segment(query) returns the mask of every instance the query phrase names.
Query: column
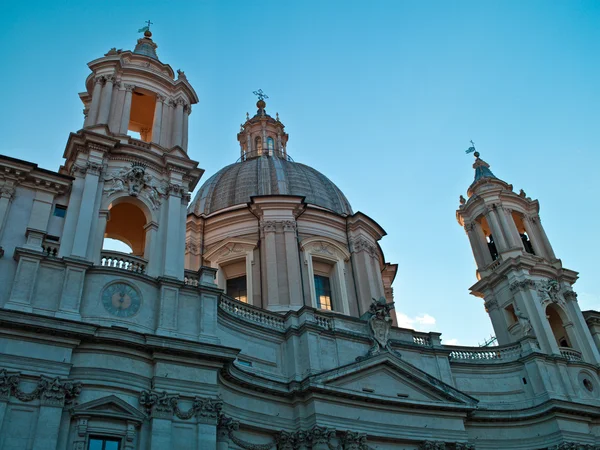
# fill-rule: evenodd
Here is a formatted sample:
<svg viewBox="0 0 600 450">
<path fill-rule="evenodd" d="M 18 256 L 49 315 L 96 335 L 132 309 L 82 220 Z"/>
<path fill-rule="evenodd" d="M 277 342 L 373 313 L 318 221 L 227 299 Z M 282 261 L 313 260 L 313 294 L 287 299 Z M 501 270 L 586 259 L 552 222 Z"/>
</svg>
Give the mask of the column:
<svg viewBox="0 0 600 450">
<path fill-rule="evenodd" d="M 46 234 L 48 223 L 52 209 L 54 194 L 37 190 L 35 196 L 32 207 L 27 229 L 27 239 L 25 247 L 41 251 L 43 240 Z"/>
<path fill-rule="evenodd" d="M 516 226 L 511 218 L 509 221 L 506 210 L 500 206 L 496 210 L 497 215 L 498 215 L 501 223 L 507 243 L 509 248 L 521 248 L 522 246 L 520 240 L 516 240 L 515 237 L 514 230 L 516 230 Z"/>
<path fill-rule="evenodd" d="M 173 128 L 173 139 L 172 146 L 182 146 L 183 119 L 183 115 L 184 111 L 183 111 L 185 103 L 183 99 L 179 98 L 176 102 L 175 113 L 175 118 Z"/>
<path fill-rule="evenodd" d="M 39 410 L 37 424 L 32 450 L 56 450 L 60 426 L 61 419 L 63 412 L 63 405 L 54 405 L 46 404 L 41 403 Z"/>
<path fill-rule="evenodd" d="M 600 363 L 600 353 L 593 339 L 589 328 L 575 298 L 568 300 L 566 305 L 567 315 L 571 320 L 571 324 L 564 325 L 565 329 L 568 333 L 571 340 L 576 336 L 577 343 L 573 345 L 577 350 L 581 351 L 584 361 L 596 365 Z M 568 326 L 572 327 L 572 330 L 568 330 Z"/>
<path fill-rule="evenodd" d="M 171 420 L 160 418 L 155 417 L 151 419 L 152 423 L 151 436 L 151 443 L 150 450 L 163 450 L 172 448 L 172 424 Z"/>
<path fill-rule="evenodd" d="M 148 260 L 148 265 L 146 268 L 146 274 L 152 277 L 156 277 L 160 276 L 160 259 L 156 257 L 157 252 L 155 250 L 155 246 L 157 245 L 158 229 L 158 224 L 155 222 L 150 222 L 144 226 L 145 232 L 145 241 L 144 258 Z"/>
<path fill-rule="evenodd" d="M 548 257 L 542 246 L 542 242 L 539 235 L 533 225 L 529 217 L 524 217 L 523 222 L 525 230 L 529 237 L 534 251 L 537 256 L 544 257 Z"/>
<path fill-rule="evenodd" d="M 492 236 L 493 236 L 496 247 L 499 253 L 507 249 L 507 245 L 503 235 L 501 227 L 498 221 L 495 209 L 488 209 L 485 214 L 486 218 L 491 229 Z"/>
<path fill-rule="evenodd" d="M 478 248 L 479 248 L 484 261 L 484 267 L 492 263 L 493 261 L 483 230 L 479 222 L 474 222 L 473 224 L 476 241 Z"/>
<path fill-rule="evenodd" d="M 290 305 L 295 309 L 300 309 L 303 305 L 303 301 L 301 289 L 301 282 L 298 245 L 296 237 L 296 223 L 294 220 L 284 221 L 284 230 L 285 248 L 287 272 L 289 299 Z"/>
<path fill-rule="evenodd" d="M 539 235 L 545 248 L 547 252 L 547 256 L 552 260 L 556 259 L 553 249 L 542 225 L 539 216 L 536 216 L 531 219 L 533 223 L 536 230 L 539 230 Z"/>
<path fill-rule="evenodd" d="M 0 187 L 0 243 L 5 226 L 12 201 L 14 196 L 15 190 L 14 182 L 10 181 L 6 181 L 4 185 Z"/>
<path fill-rule="evenodd" d="M 130 84 L 125 84 L 125 97 L 124 101 L 122 114 L 120 127 L 118 132 L 125 135 L 127 134 L 130 120 L 131 107 L 132 99 L 132 92 L 135 88 L 135 86 Z"/>
<path fill-rule="evenodd" d="M 92 95 L 92 100 L 85 126 L 94 126 L 97 122 L 98 115 L 101 99 L 101 93 L 103 85 L 105 81 L 105 76 L 99 76 L 95 78 L 95 83 Z"/>
<path fill-rule="evenodd" d="M 73 245 L 73 241 L 79 215 L 79 211 L 81 204 L 81 200 L 85 184 L 85 179 L 81 172 L 77 170 L 71 174 L 75 177 L 75 179 L 72 184 L 71 192 L 69 200 L 68 207 L 59 248 L 59 257 L 71 255 Z"/>
<path fill-rule="evenodd" d="M 93 255 L 93 260 L 96 265 L 101 265 L 102 252 L 103 242 L 106 229 L 107 223 L 110 219 L 110 210 L 101 210 L 99 214 L 96 234 L 94 238 Z"/>
<path fill-rule="evenodd" d="M 480 244 L 477 234 L 476 236 L 475 224 L 471 223 L 464 226 L 466 232 L 469 239 L 470 244 L 472 248 L 474 256 L 478 269 L 483 269 L 487 264 Z"/>
<path fill-rule="evenodd" d="M 208 450 L 217 450 L 217 438 L 216 425 L 213 423 L 204 423 L 200 420 L 197 425 L 197 441 L 199 449 Z"/>
<path fill-rule="evenodd" d="M 186 105 L 184 110 L 183 121 L 183 132 L 182 145 L 183 149 L 187 152 L 188 142 L 188 129 L 189 115 L 191 112 L 191 107 L 190 105 Z"/>
<path fill-rule="evenodd" d="M 154 114 L 152 133 L 152 142 L 160 145 L 161 136 L 161 132 L 163 113 L 163 104 L 167 98 L 165 96 L 158 94 L 156 96 L 156 104 Z"/>
<path fill-rule="evenodd" d="M 180 250 L 179 243 L 181 207 L 181 197 L 182 187 L 178 185 L 170 185 L 167 203 L 167 218 L 166 229 L 164 235 L 165 256 L 164 261 L 164 275 L 176 278 L 183 280 L 184 271 L 179 271 L 180 264 L 179 259 L 183 261 L 184 255 Z"/>
<path fill-rule="evenodd" d="M 278 265 L 277 263 L 276 246 L 276 222 L 270 221 L 263 221 L 262 224 L 265 246 L 265 255 L 263 259 L 266 261 L 267 296 L 267 308 L 273 306 L 279 305 Z"/>
<path fill-rule="evenodd" d="M 114 76 L 106 76 L 105 84 L 102 90 L 101 102 L 98 114 L 97 124 L 108 124 L 109 115 L 113 89 L 113 84 L 115 80 Z"/>
<path fill-rule="evenodd" d="M 77 222 L 73 244 L 72 255 L 84 258 L 87 256 L 87 250 L 92 222 L 95 218 L 94 213 L 96 196 L 99 182 L 99 177 L 101 170 L 100 166 L 89 162 L 86 171 L 82 196 L 81 205 Z"/>
</svg>

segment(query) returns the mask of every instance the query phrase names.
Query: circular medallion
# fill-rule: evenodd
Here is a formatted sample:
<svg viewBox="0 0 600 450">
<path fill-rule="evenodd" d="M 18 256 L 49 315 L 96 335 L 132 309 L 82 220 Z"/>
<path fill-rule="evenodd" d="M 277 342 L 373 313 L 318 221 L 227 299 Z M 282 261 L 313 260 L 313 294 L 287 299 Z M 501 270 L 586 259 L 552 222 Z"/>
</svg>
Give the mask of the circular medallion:
<svg viewBox="0 0 600 450">
<path fill-rule="evenodd" d="M 119 282 L 108 285 L 104 290 L 102 294 L 102 301 L 105 308 L 109 313 L 119 317 L 130 317 L 136 314 L 140 308 L 141 300 L 139 293 L 130 285 L 122 282 Z"/>
</svg>

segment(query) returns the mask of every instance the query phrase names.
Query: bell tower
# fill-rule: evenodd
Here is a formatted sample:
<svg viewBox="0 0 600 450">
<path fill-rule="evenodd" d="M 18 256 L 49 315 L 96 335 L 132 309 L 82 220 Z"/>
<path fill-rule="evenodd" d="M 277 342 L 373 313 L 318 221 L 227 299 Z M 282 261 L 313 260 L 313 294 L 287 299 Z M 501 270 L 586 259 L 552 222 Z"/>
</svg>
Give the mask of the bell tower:
<svg viewBox="0 0 600 450">
<path fill-rule="evenodd" d="M 577 296 L 572 287 L 578 277 L 577 272 L 564 268 L 560 259 L 557 259 L 539 218 L 539 202 L 528 197 L 522 189 L 516 194 L 512 186 L 494 175 L 490 169 L 490 165 L 480 158 L 480 154 L 471 147 L 475 157 L 475 179 L 467 190 L 468 200 L 460 195 L 460 205 L 456 215 L 459 224 L 464 227 L 472 249 L 477 267 L 476 276 L 479 281 L 470 288 L 471 294 L 485 299 L 485 307 L 491 319 L 499 345 L 514 343 L 525 337 L 535 338 L 541 351 L 545 353 L 560 355 L 568 359 L 580 359 L 597 365 L 600 361 L 600 356 L 577 302 Z"/>
<path fill-rule="evenodd" d="M 113 49 L 88 64 L 91 72 L 86 81 L 86 91 L 79 94 L 84 106 L 85 119 L 82 129 L 70 135 L 64 153 L 65 162 L 60 172 L 74 177 L 58 256 L 75 259 L 99 266 L 119 266 L 154 277 L 184 279 L 185 217 L 190 195 L 203 172 L 188 156 L 188 120 L 192 104 L 198 103 L 198 97 L 182 71 L 173 69 L 159 60 L 151 33 L 147 28 L 133 51 Z M 117 239 L 132 249 L 128 254 L 108 250 L 104 245 L 105 238 Z"/>
</svg>

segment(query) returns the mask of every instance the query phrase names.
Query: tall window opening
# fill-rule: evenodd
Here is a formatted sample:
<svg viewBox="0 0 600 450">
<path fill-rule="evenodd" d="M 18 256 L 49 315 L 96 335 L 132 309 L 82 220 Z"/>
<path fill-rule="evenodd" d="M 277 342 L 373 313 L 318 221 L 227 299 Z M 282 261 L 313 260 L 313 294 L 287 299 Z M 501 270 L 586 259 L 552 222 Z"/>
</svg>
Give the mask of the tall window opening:
<svg viewBox="0 0 600 450">
<path fill-rule="evenodd" d="M 319 309 L 329 310 L 333 310 L 332 297 L 330 278 L 325 276 L 319 275 L 314 275 L 315 289 Z"/>
<path fill-rule="evenodd" d="M 274 142 L 273 138 L 269 137 L 267 139 L 267 147 L 269 154 L 273 154 L 274 150 Z"/>
<path fill-rule="evenodd" d="M 121 439 L 111 438 L 105 437 L 101 437 L 90 437 L 89 441 L 88 450 L 120 450 Z"/>
<path fill-rule="evenodd" d="M 522 244 L 526 252 L 535 255 L 535 252 L 530 238 L 525 228 L 524 219 L 522 215 L 518 213 L 513 211 L 512 213 L 512 217 L 517 229 L 521 239 Z"/>
<path fill-rule="evenodd" d="M 150 142 L 152 139 L 152 132 L 156 103 L 156 96 L 152 93 L 136 89 L 133 93 L 131 102 L 130 119 L 128 127 L 128 130 L 139 134 L 140 139 L 146 142 Z"/>
<path fill-rule="evenodd" d="M 485 217 L 486 216 L 482 216 L 477 219 L 479 223 L 486 239 L 488 250 L 491 256 L 494 261 L 498 259 L 499 255 L 497 249 L 493 236 L 491 233 L 491 229 Z"/>
<path fill-rule="evenodd" d="M 518 322 L 518 317 L 517 317 L 515 312 L 514 305 L 510 303 L 505 309 L 506 314 L 508 321 L 509 326 L 514 324 Z"/>
<path fill-rule="evenodd" d="M 130 253 L 135 256 L 143 257 L 145 248 L 145 231 L 146 217 L 143 211 L 136 205 L 127 201 L 125 201 L 109 207 L 110 217 L 105 230 L 105 238 L 103 244 L 103 249 L 120 251 L 124 253 Z"/>
<path fill-rule="evenodd" d="M 247 293 L 247 282 L 245 274 L 244 276 L 228 279 L 227 278 L 226 285 L 226 292 L 229 296 L 234 298 L 239 301 L 246 303 L 248 302 Z"/>
<path fill-rule="evenodd" d="M 546 315 L 557 343 L 561 347 L 572 347 L 565 328 L 563 318 L 564 313 L 554 304 L 550 304 L 546 309 Z"/>
<path fill-rule="evenodd" d="M 261 154 L 263 149 L 261 137 L 256 137 L 255 140 L 255 151 L 259 154 Z"/>
</svg>

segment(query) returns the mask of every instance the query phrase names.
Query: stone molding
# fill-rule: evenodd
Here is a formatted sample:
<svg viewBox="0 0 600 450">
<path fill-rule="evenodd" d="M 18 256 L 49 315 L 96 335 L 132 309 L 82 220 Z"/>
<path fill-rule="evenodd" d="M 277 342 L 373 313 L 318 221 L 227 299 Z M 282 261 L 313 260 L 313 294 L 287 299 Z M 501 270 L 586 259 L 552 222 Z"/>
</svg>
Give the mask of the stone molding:
<svg viewBox="0 0 600 450">
<path fill-rule="evenodd" d="M 11 183 L 6 182 L 1 186 L 0 187 L 0 198 L 8 198 L 6 199 L 11 200 L 15 197 L 14 196 L 16 190 L 15 185 Z"/>
<path fill-rule="evenodd" d="M 511 292 L 520 291 L 518 290 L 523 291 L 537 288 L 535 281 L 530 279 L 525 279 L 527 280 L 516 281 L 510 284 L 509 288 Z"/>
<path fill-rule="evenodd" d="M 190 253 L 194 255 L 200 255 L 200 246 L 197 244 L 191 241 L 187 241 L 185 247 L 185 254 Z"/>
<path fill-rule="evenodd" d="M 419 450 L 475 450 L 475 446 L 473 444 L 465 443 L 455 443 L 439 441 L 424 441 L 419 445 Z"/>
<path fill-rule="evenodd" d="M 140 393 L 139 402 L 149 416 L 153 417 L 169 419 L 175 416 L 182 420 L 188 420 L 196 416 L 202 422 L 212 423 L 216 424 L 223 405 L 221 400 L 196 396 L 193 400 L 192 406 L 186 411 L 181 410 L 179 406 L 180 394 L 172 394 L 165 391 L 144 390 Z"/>
<path fill-rule="evenodd" d="M 564 442 L 555 446 L 547 447 L 548 450 L 600 450 L 600 445 L 588 444 L 583 444 L 572 442 Z"/>
<path fill-rule="evenodd" d="M 350 247 L 352 253 L 358 253 L 362 251 L 366 251 L 369 255 L 374 257 L 377 256 L 377 249 L 375 245 L 371 242 L 365 238 L 361 236 L 355 238 L 350 241 Z"/>
<path fill-rule="evenodd" d="M 153 210 L 158 209 L 166 193 L 164 189 L 156 179 L 150 175 L 146 173 L 146 168 L 140 164 L 132 163 L 130 168 L 122 168 L 105 175 L 104 180 L 111 183 L 105 186 L 103 190 L 106 195 L 110 195 L 114 193 L 124 192 L 133 197 L 143 196 L 148 200 Z"/>
<path fill-rule="evenodd" d="M 30 392 L 25 392 L 20 389 L 21 374 L 18 372 L 9 372 L 5 369 L 0 369 L 0 401 L 8 401 L 9 397 L 12 396 L 23 402 L 28 402 L 39 399 L 42 405 L 61 407 L 72 403 L 78 397 L 81 392 L 82 386 L 81 382 L 55 377 L 54 378 L 41 375 L 35 388 Z"/>
</svg>

